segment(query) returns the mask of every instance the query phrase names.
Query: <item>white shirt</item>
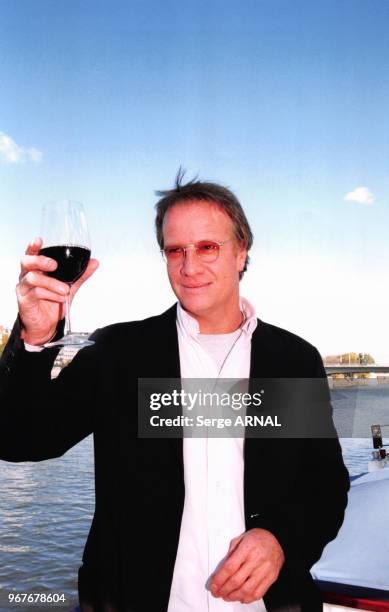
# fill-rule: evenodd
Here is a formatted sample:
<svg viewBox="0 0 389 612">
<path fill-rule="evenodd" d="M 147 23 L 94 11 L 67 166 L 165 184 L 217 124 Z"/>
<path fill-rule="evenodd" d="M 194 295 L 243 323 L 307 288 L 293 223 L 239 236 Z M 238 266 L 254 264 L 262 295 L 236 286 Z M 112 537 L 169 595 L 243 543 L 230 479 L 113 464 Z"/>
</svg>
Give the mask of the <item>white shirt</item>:
<svg viewBox="0 0 389 612">
<path fill-rule="evenodd" d="M 226 556 L 231 540 L 245 531 L 243 480 L 244 467 L 243 438 L 194 438 L 184 437 L 183 445 L 185 492 L 185 500 L 178 547 L 171 589 L 168 612 L 267 612 L 263 600 L 248 604 L 237 602 L 227 602 L 213 596 L 207 587 L 208 581 Z M 231 334 L 205 335 L 200 334 L 198 322 L 177 305 L 177 325 L 182 379 L 195 378 L 209 379 L 218 377 L 240 379 L 248 379 L 250 370 L 251 336 L 257 325 L 257 321 L 254 310 L 247 300 L 241 298 L 241 310 L 247 317 L 241 329 Z"/>
</svg>

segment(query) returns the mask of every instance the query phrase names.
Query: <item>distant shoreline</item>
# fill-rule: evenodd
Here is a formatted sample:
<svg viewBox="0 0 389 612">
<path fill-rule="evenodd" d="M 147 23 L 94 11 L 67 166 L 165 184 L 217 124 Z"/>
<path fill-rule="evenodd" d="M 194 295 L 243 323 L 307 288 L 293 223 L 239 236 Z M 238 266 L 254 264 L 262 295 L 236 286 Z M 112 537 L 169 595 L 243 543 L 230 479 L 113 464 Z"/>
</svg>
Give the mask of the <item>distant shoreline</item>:
<svg viewBox="0 0 389 612">
<path fill-rule="evenodd" d="M 372 387 L 384 385 L 389 385 L 389 376 L 374 378 L 345 379 L 334 379 L 329 375 L 328 378 L 330 389 L 346 388 L 355 387 Z"/>
</svg>

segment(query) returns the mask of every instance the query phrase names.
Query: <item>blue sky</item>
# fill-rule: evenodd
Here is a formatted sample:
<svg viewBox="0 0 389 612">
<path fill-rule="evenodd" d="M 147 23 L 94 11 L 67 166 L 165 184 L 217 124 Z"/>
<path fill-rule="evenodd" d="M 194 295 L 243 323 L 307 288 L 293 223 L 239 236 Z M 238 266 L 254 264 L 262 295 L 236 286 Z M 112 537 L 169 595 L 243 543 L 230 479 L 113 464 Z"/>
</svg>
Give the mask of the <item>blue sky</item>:
<svg viewBox="0 0 389 612">
<path fill-rule="evenodd" d="M 173 302 L 153 235 L 154 190 L 169 187 L 180 164 L 187 168 L 189 177 L 195 174 L 231 186 L 243 203 L 255 235 L 252 265 L 242 284 L 242 293 L 252 300 L 261 318 L 290 329 L 314 342 L 323 353 L 352 350 L 367 351 L 389 362 L 387 326 L 389 253 L 389 194 L 387 177 L 389 153 L 389 42 L 387 34 L 389 7 L 387 0 L 316 0 L 164 1 L 24 1 L 0 0 L 0 122 L 1 292 L 0 323 L 11 324 L 15 311 L 14 289 L 20 256 L 30 238 L 39 232 L 40 208 L 46 200 L 68 197 L 83 201 L 88 212 L 94 252 L 102 266 L 73 303 L 74 327 L 89 329 L 119 320 L 142 317 L 162 310 Z"/>
</svg>

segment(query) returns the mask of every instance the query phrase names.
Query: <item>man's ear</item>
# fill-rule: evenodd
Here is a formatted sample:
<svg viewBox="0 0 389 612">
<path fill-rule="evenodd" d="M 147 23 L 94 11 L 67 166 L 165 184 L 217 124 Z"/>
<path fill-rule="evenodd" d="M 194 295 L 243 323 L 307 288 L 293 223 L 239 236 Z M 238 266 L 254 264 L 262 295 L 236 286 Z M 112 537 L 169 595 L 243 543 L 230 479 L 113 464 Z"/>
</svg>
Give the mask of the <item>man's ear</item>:
<svg viewBox="0 0 389 612">
<path fill-rule="evenodd" d="M 238 272 L 242 272 L 244 268 L 247 256 L 247 248 L 243 245 L 242 245 L 238 247 Z"/>
</svg>

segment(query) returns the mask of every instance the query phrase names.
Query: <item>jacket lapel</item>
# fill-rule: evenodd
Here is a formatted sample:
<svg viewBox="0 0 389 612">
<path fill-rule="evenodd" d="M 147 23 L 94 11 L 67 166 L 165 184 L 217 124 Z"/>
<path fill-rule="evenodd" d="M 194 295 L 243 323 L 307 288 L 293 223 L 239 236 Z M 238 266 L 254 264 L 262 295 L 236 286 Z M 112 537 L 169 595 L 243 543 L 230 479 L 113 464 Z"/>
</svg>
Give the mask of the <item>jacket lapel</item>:
<svg viewBox="0 0 389 612">
<path fill-rule="evenodd" d="M 150 336 L 147 343 L 152 349 L 147 357 L 147 362 L 146 371 L 151 372 L 148 377 L 168 379 L 177 379 L 177 384 L 180 384 L 180 364 L 178 338 L 176 322 L 177 310 L 177 304 L 175 304 L 159 316 L 155 317 L 155 325 L 150 327 Z M 174 456 L 174 460 L 178 465 L 183 481 L 183 440 L 181 436 L 180 438 L 168 438 L 166 441 Z"/>
</svg>

